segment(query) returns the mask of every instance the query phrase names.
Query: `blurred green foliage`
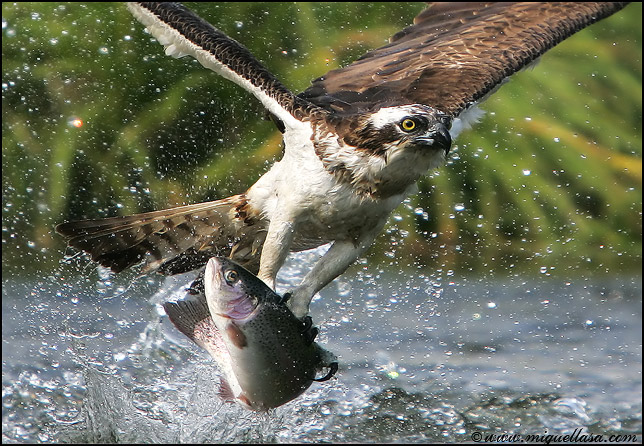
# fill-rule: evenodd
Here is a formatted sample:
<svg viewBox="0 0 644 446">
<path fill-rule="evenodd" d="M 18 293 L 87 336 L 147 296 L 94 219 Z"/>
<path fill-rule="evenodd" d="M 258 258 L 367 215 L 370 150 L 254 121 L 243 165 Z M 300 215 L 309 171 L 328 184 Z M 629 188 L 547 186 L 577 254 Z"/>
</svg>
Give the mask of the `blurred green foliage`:
<svg viewBox="0 0 644 446">
<path fill-rule="evenodd" d="M 54 267 L 63 255 L 64 243 L 53 231 L 54 224 L 67 220 L 127 214 L 218 198 L 245 191 L 281 153 L 281 137 L 254 98 L 233 84 L 213 74 L 188 57 L 177 61 L 167 56 L 120 3 L 3 3 L 2 159 L 3 163 L 3 273 L 38 271 Z M 547 53 L 536 67 L 518 74 L 481 107 L 487 112 L 479 124 L 459 137 L 450 163 L 419 182 L 420 192 L 409 198 L 393 216 L 390 225 L 369 253 L 373 261 L 421 265 L 431 271 L 467 270 L 510 274 L 521 271 L 550 274 L 571 270 L 617 273 L 641 268 L 641 105 L 641 6 L 640 2 L 584 30 Z M 311 80 L 385 43 L 387 38 L 410 23 L 424 5 L 397 3 L 239 3 L 187 3 L 197 13 L 243 44 L 293 91 L 303 91 Z M 73 126 L 75 118 L 83 121 L 81 128 Z"/>
</svg>

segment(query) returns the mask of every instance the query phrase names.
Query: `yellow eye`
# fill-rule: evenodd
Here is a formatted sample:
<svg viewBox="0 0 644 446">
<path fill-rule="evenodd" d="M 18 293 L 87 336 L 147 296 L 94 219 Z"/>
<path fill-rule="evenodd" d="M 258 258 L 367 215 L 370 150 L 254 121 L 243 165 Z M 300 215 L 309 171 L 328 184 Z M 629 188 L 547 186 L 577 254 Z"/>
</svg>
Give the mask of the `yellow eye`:
<svg viewBox="0 0 644 446">
<path fill-rule="evenodd" d="M 409 118 L 405 118 L 407 119 L 402 120 L 400 125 L 401 125 L 402 130 L 409 132 L 415 129 L 416 127 L 416 122 Z"/>
<path fill-rule="evenodd" d="M 235 270 L 231 269 L 224 272 L 224 278 L 228 284 L 232 284 L 236 282 L 238 280 L 239 276 L 238 272 Z"/>
</svg>

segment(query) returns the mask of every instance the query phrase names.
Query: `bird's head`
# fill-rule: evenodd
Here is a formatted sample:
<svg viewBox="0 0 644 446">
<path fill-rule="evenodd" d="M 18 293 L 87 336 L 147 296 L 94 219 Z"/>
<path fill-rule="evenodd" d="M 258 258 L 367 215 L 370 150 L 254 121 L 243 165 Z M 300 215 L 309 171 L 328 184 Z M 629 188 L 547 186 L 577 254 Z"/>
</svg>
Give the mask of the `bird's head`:
<svg viewBox="0 0 644 446">
<path fill-rule="evenodd" d="M 383 107 L 376 111 L 362 114 L 357 122 L 356 128 L 345 138 L 345 142 L 358 149 L 365 150 L 377 155 L 389 157 L 393 154 L 402 150 L 427 151 L 427 156 L 433 156 L 437 151 L 442 158 L 448 153 L 451 146 L 451 137 L 449 131 L 451 119 L 448 115 L 426 105 L 415 104 L 409 105 Z"/>
<path fill-rule="evenodd" d="M 315 149 L 325 168 L 342 181 L 351 183 L 357 190 L 367 196 L 385 197 L 404 193 L 428 170 L 439 166 L 444 162 L 451 145 L 451 136 L 449 130 L 452 121 L 449 115 L 426 105 L 413 104 L 409 105 L 383 107 L 377 110 L 347 114 L 337 114 L 324 124 L 331 123 L 333 131 L 328 131 L 322 126 L 317 127 L 322 130 L 315 141 Z"/>
</svg>

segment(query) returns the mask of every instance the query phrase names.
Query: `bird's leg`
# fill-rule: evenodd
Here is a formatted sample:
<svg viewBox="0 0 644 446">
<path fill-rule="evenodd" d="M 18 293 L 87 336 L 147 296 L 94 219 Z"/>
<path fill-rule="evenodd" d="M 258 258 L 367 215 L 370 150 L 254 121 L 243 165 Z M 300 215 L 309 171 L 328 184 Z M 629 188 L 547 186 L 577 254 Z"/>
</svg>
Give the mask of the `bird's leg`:
<svg viewBox="0 0 644 446">
<path fill-rule="evenodd" d="M 312 299 L 315 294 L 334 279 L 345 271 L 371 244 L 376 235 L 370 233 L 368 236 L 362 237 L 359 243 L 349 240 L 336 240 L 326 253 L 322 256 L 312 269 L 305 277 L 300 285 L 290 292 L 291 296 L 287 304 L 298 318 L 302 319 L 308 314 L 309 306 Z"/>
<path fill-rule="evenodd" d="M 294 234 L 293 224 L 292 220 L 284 219 L 272 219 L 269 225 L 267 235 L 262 248 L 259 271 L 257 276 L 267 284 L 271 289 L 275 290 L 275 281 L 277 273 L 283 264 L 289 252 Z"/>
</svg>

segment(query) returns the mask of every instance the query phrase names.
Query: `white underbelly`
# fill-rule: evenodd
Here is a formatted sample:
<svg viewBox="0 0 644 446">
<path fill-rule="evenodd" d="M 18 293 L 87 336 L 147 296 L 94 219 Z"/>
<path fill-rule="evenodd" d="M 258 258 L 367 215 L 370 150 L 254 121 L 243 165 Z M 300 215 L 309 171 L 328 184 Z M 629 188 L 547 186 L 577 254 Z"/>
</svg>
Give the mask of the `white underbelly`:
<svg viewBox="0 0 644 446">
<path fill-rule="evenodd" d="M 262 214 L 267 220 L 282 219 L 292 222 L 295 233 L 293 250 L 300 250 L 313 248 L 322 244 L 341 239 L 356 240 L 359 235 L 372 228 L 383 225 L 391 211 L 401 203 L 408 192 L 380 199 L 358 194 L 350 184 L 338 181 L 337 177 L 325 169 L 312 147 L 302 147 L 300 151 L 287 151 L 283 159 L 272 167 L 248 192 L 249 199 L 253 205 L 263 210 Z"/>
</svg>

